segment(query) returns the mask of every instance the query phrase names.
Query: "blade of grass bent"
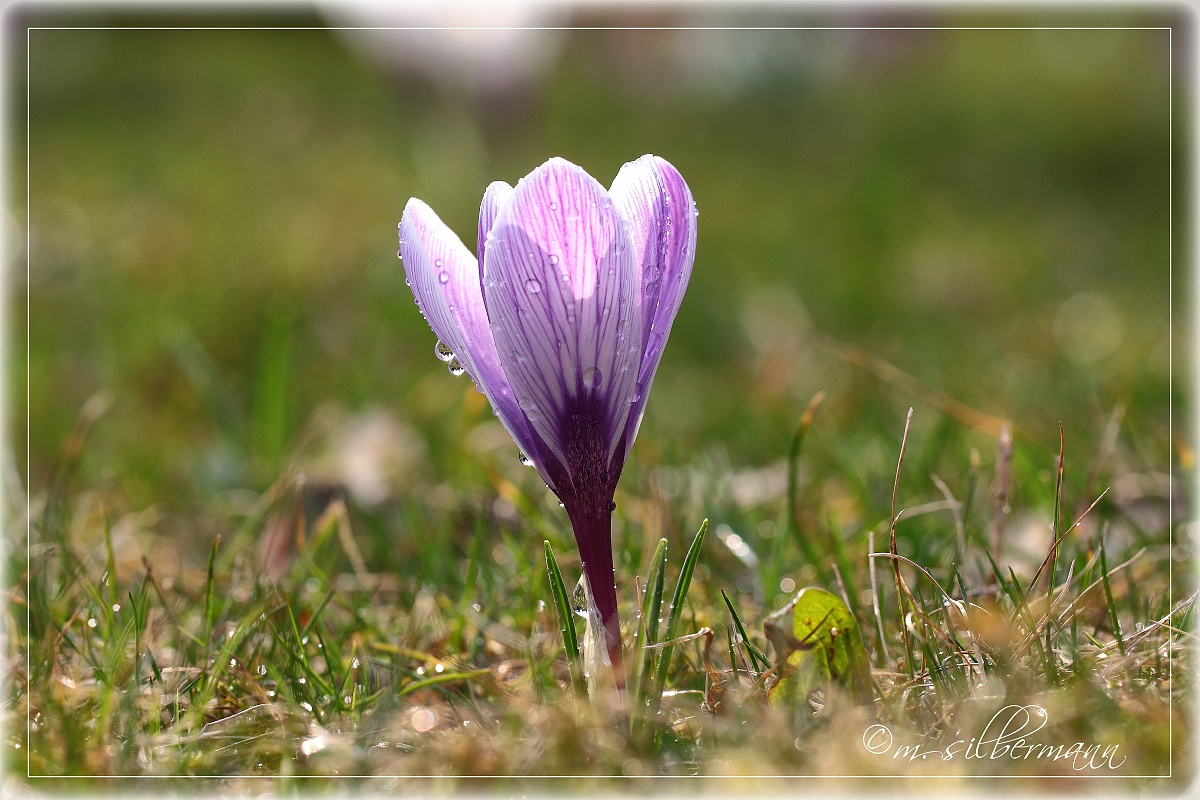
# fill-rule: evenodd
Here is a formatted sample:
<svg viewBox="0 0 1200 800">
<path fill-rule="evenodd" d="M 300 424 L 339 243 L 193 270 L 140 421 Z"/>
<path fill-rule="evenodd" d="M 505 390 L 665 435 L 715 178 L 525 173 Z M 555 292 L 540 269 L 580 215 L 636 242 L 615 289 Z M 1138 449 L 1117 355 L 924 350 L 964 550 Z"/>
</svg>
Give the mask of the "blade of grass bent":
<svg viewBox="0 0 1200 800">
<path fill-rule="evenodd" d="M 731 601 L 722 588 L 721 594 L 730 613 L 737 631 L 750 656 L 756 671 L 763 672 L 769 665 L 769 661 L 750 641 L 743 624 Z"/>
</svg>

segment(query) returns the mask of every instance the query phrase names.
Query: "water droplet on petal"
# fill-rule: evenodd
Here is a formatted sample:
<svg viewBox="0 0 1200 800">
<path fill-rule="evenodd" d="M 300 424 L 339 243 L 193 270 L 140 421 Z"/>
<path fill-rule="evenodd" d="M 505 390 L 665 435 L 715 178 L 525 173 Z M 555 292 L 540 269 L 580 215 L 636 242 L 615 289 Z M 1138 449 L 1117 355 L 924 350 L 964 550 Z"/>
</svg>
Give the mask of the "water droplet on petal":
<svg viewBox="0 0 1200 800">
<path fill-rule="evenodd" d="M 603 378 L 602 372 L 598 369 L 594 368 L 587 368 L 583 374 L 583 379 L 585 386 L 594 387 L 598 386 Z"/>
<path fill-rule="evenodd" d="M 449 273 L 444 271 L 439 274 L 438 279 L 441 284 L 445 284 L 449 282 L 450 278 Z"/>
<path fill-rule="evenodd" d="M 444 262 L 440 259 L 436 259 L 438 260 L 435 260 L 435 267 L 439 267 L 440 268 Z"/>
<path fill-rule="evenodd" d="M 465 368 L 461 364 L 456 357 L 452 357 L 447 363 L 447 367 L 450 374 L 456 377 L 461 375 L 465 372 Z"/>
<path fill-rule="evenodd" d="M 523 451 L 519 451 L 518 456 L 520 463 L 524 466 L 529 467 L 533 466 L 533 462 L 529 458 Z"/>
<path fill-rule="evenodd" d="M 540 292 L 541 288 L 540 282 L 534 278 L 530 278 L 525 283 L 525 287 L 530 294 L 536 294 Z"/>
<path fill-rule="evenodd" d="M 551 211 L 555 211 L 559 208 L 557 203 L 553 201 L 549 203 L 549 208 Z"/>
<path fill-rule="evenodd" d="M 446 345 L 442 341 L 438 340 L 435 346 L 435 355 L 440 361 L 447 362 L 454 358 L 454 354 L 451 348 Z"/>
<path fill-rule="evenodd" d="M 559 257 L 552 253 L 549 257 L 549 264 L 554 265 L 559 262 Z"/>
</svg>

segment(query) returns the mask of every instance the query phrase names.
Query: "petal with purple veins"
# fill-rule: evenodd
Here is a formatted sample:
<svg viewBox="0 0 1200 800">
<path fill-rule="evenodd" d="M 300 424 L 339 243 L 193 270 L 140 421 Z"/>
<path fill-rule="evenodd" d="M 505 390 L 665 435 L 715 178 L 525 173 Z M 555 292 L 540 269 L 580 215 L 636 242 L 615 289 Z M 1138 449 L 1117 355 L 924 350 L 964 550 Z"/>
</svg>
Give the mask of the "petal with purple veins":
<svg viewBox="0 0 1200 800">
<path fill-rule="evenodd" d="M 484 265 L 487 305 L 501 364 L 533 428 L 571 470 L 576 470 L 581 446 L 602 459 L 606 471 L 623 439 L 641 356 L 642 333 L 640 288 L 634 255 L 626 226 L 604 188 L 579 167 L 555 157 L 521 180 L 499 213 L 488 240 Z M 589 430 L 581 436 L 580 424 Z"/>
<path fill-rule="evenodd" d="M 513 188 L 504 181 L 495 181 L 487 187 L 481 205 L 479 217 L 477 241 L 477 253 L 480 282 L 482 286 L 487 237 L 491 230 L 502 205 L 512 196 Z"/>
<path fill-rule="evenodd" d="M 450 349 L 480 390 L 486 394 L 502 423 L 522 451 L 526 453 L 550 486 L 554 488 L 547 462 L 549 456 L 517 403 L 516 397 L 500 364 L 483 301 L 476 260 L 458 238 L 424 202 L 414 198 L 406 205 L 400 226 L 400 254 L 408 280 L 421 311 L 438 338 Z"/>
<path fill-rule="evenodd" d="M 647 155 L 624 165 L 613 182 L 610 193 L 629 229 L 638 260 L 638 271 L 641 277 L 643 328 L 643 350 L 626 433 L 626 450 L 631 447 L 641 421 L 649 391 L 675 317 L 691 274 L 695 254 L 696 216 L 694 201 L 685 181 L 675 168 L 661 157 Z"/>
</svg>

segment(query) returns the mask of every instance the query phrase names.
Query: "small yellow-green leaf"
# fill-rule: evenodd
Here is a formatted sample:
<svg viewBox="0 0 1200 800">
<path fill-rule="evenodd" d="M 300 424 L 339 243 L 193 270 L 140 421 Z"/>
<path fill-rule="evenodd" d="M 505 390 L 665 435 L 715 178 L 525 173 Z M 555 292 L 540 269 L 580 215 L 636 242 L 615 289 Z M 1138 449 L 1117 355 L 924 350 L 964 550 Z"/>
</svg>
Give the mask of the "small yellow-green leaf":
<svg viewBox="0 0 1200 800">
<path fill-rule="evenodd" d="M 871 697 L 871 680 L 869 659 L 854 615 L 840 599 L 824 589 L 810 587 L 802 590 L 788 605 L 769 616 L 764 625 L 764 629 L 776 652 L 778 679 L 770 693 L 770 703 L 793 706 L 805 702 L 812 691 L 833 683 L 843 686 L 858 702 L 868 702 Z"/>
</svg>

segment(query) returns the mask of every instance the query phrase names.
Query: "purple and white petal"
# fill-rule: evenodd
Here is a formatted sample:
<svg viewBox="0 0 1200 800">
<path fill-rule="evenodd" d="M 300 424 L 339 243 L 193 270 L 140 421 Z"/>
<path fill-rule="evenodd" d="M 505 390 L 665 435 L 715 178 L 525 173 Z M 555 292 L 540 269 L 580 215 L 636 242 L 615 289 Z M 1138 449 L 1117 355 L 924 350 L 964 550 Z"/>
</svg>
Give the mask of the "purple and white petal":
<svg viewBox="0 0 1200 800">
<path fill-rule="evenodd" d="M 638 270 L 641 277 L 643 325 L 643 351 L 626 432 L 626 451 L 636 437 L 652 382 L 674 320 L 690 277 L 694 260 L 696 235 L 696 211 L 691 193 L 682 177 L 672 165 L 657 156 L 647 155 L 624 165 L 613 182 L 610 194 L 630 230 L 638 260 Z"/>
<path fill-rule="evenodd" d="M 624 434 L 642 352 L 642 318 L 639 276 L 627 228 L 604 188 L 579 167 L 555 157 L 519 181 L 511 198 L 502 206 L 488 240 L 484 264 L 487 305 L 501 364 L 533 428 L 572 472 L 577 470 L 576 455 L 593 446 L 607 454 L 606 472 L 619 446 L 624 459 Z"/>
<path fill-rule="evenodd" d="M 479 279 L 482 286 L 483 280 L 483 268 L 488 234 L 490 233 L 500 209 L 513 193 L 513 187 L 502 181 L 495 181 L 487 187 L 481 205 L 478 224 L 477 245 L 477 255 L 479 270 Z"/>
<path fill-rule="evenodd" d="M 413 198 L 405 206 L 399 229 L 400 256 L 408 282 L 420 310 L 438 338 L 455 356 L 476 383 L 479 379 L 462 331 L 451 311 L 446 289 L 452 282 L 457 285 L 468 272 L 476 270 L 475 259 L 458 238 L 423 201 Z"/>
<path fill-rule="evenodd" d="M 517 403 L 515 395 L 501 367 L 483 301 L 476 260 L 459 239 L 424 202 L 414 198 L 406 205 L 400 226 L 400 254 L 408 280 L 420 309 L 439 340 L 448 347 L 479 389 L 486 394 L 503 425 L 553 489 L 544 448 Z"/>
</svg>

